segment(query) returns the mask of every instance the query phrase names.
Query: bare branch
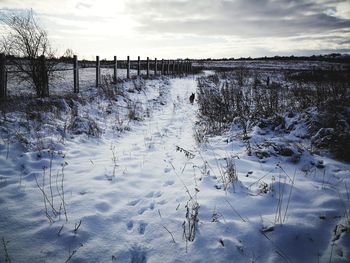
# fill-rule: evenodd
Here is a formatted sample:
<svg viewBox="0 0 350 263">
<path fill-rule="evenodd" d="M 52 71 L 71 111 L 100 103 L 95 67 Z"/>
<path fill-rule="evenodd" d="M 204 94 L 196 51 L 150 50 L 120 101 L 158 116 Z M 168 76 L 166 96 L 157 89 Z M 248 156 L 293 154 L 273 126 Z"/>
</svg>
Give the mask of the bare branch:
<svg viewBox="0 0 350 263">
<path fill-rule="evenodd" d="M 5 25 L 5 34 L 2 40 L 0 49 L 12 57 L 11 63 L 17 71 L 22 72 L 17 76 L 20 80 L 28 83 L 34 87 L 38 96 L 45 96 L 49 94 L 45 89 L 45 85 L 46 77 L 44 77 L 43 70 L 47 72 L 48 75 L 52 74 L 51 68 L 55 65 L 52 63 L 47 63 L 43 69 L 43 64 L 39 61 L 39 57 L 44 56 L 47 58 L 53 58 L 54 54 L 49 41 L 47 32 L 37 23 L 32 10 L 28 10 L 24 12 L 16 12 L 10 13 L 0 12 L 0 23 Z"/>
</svg>

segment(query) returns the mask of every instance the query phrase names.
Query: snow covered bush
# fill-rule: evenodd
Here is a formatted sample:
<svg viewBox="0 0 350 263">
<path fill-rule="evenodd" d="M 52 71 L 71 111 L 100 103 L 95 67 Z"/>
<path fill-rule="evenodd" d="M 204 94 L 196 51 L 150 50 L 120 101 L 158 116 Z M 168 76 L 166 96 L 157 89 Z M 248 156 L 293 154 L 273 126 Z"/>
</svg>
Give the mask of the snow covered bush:
<svg viewBox="0 0 350 263">
<path fill-rule="evenodd" d="M 141 104 L 138 102 L 128 101 L 127 106 L 128 112 L 128 116 L 129 120 L 139 121 L 142 120 L 142 114 L 143 110 Z"/>
<path fill-rule="evenodd" d="M 133 90 L 137 90 L 135 91 L 140 92 L 144 90 L 145 90 L 145 81 L 144 79 L 139 77 L 140 78 L 136 78 L 132 80 L 133 88 Z M 130 89 L 129 90 L 130 92 Z"/>
<path fill-rule="evenodd" d="M 191 200 L 186 206 L 186 219 L 183 223 L 183 237 L 186 241 L 193 242 L 195 238 L 199 220 L 198 217 L 198 213 L 200 205 L 199 205 L 197 201 L 193 200 Z"/>
<path fill-rule="evenodd" d="M 96 122 L 92 119 L 88 117 L 76 116 L 71 121 L 68 127 L 68 131 L 69 130 L 74 134 L 78 135 L 79 134 L 86 134 L 92 136 L 98 137 L 101 133 L 101 131 Z"/>
<path fill-rule="evenodd" d="M 237 171 L 234 159 L 233 157 L 229 157 L 225 159 L 226 161 L 226 165 L 225 170 L 223 176 L 224 189 L 227 190 L 230 185 L 234 186 L 234 183 L 239 180 L 238 179 Z"/>
<path fill-rule="evenodd" d="M 347 106 L 342 106 L 344 107 L 333 112 L 324 109 L 316 114 L 316 118 L 318 125 L 315 127 L 318 128 L 316 133 L 312 136 L 311 141 L 313 146 L 317 149 L 330 149 L 331 151 L 337 158 L 349 161 L 350 159 L 350 114 L 349 110 Z M 339 108 L 339 102 L 337 107 Z"/>
<path fill-rule="evenodd" d="M 116 96 L 123 96 L 124 94 L 124 90 L 121 84 L 119 83 L 114 83 L 113 81 L 113 77 L 109 74 L 105 75 L 102 75 L 102 82 L 100 86 L 99 84 L 99 91 L 100 95 L 101 95 L 108 99 L 116 99 Z"/>
</svg>

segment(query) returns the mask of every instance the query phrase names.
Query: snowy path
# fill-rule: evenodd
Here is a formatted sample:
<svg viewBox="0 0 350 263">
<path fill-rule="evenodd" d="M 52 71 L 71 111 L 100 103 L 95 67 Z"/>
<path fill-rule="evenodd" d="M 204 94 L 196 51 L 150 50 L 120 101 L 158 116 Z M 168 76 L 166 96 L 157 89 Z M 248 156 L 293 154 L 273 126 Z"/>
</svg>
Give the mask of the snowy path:
<svg viewBox="0 0 350 263">
<path fill-rule="evenodd" d="M 197 85 L 195 77 L 170 79 L 170 90 L 166 104 L 162 106 L 155 104 L 150 116 L 141 122 L 134 123 L 131 130 L 118 137 L 108 128 L 101 138 L 77 137 L 67 141 L 62 150 L 64 156 L 54 159 L 52 168 L 53 190 L 48 187 L 50 171 L 46 169 L 46 192 L 52 191 L 54 205 L 59 211 L 62 172 L 60 164 L 66 162 L 64 173 L 64 189 L 68 223 L 62 214 L 51 225 L 45 215 L 43 197 L 36 184 L 35 177 L 42 185 L 43 167 L 50 167 L 50 159 L 47 153 L 25 152 L 17 145 L 13 145 L 7 159 L 5 146 L 0 144 L 0 174 L 5 176 L 0 177 L 0 238 L 4 238 L 12 262 L 72 262 L 231 262 L 328 262 L 331 254 L 339 262 L 346 262 L 349 257 L 349 240 L 340 238 L 333 250 L 333 231 L 336 225 L 343 222 L 345 205 L 349 203 L 345 181 L 350 185 L 349 165 L 322 156 L 326 169 L 310 166 L 310 160 L 317 161 L 321 156 L 311 156 L 306 152 L 299 164 L 292 164 L 277 156 L 261 160 L 254 156 L 247 156 L 244 143 L 239 139 L 229 140 L 223 136 L 211 137 L 208 142 L 200 146 L 195 144 L 193 125 L 196 120 L 197 104 L 189 104 L 189 97 L 196 89 Z M 183 223 L 186 218 L 186 205 L 189 201 L 191 194 L 199 203 L 199 218 L 195 241 L 186 243 L 183 238 Z M 226 168 L 226 158 L 234 156 L 238 179 L 226 192 L 220 181 Z M 276 221 L 278 203 L 283 220 Z M 5 259 L 4 249 L 0 249 L 0 260 Z M 293 187 L 289 178 L 296 174 Z M 150 101 L 156 95 L 151 89 Z M 194 156 L 186 156 L 185 150 L 189 151 Z M 266 192 L 261 191 L 265 183 Z"/>
<path fill-rule="evenodd" d="M 0 160 L 7 165 L 9 171 L 15 170 L 22 162 L 25 166 L 24 177 L 19 185 L 16 180 L 4 181 L 10 185 L 0 198 L 0 203 L 7 204 L 6 214 L 7 218 L 2 220 L 0 233 L 9 243 L 9 253 L 14 262 L 36 262 L 40 261 L 63 262 L 75 251 L 71 262 L 107 262 L 114 260 L 121 262 L 173 262 L 175 258 L 185 255 L 185 244 L 182 240 L 182 225 L 186 212 L 185 205 L 189 198 L 183 183 L 194 190 L 193 169 L 184 153 L 176 151 L 176 145 L 191 150 L 195 145 L 192 128 L 195 118 L 196 106 L 189 103 L 189 97 L 196 88 L 196 81 L 194 77 L 170 80 L 170 91 L 167 104 L 152 111 L 151 117 L 133 125 L 132 130 L 117 138 L 111 134 L 103 135 L 101 139 L 90 139 L 86 141 L 79 139 L 67 141 L 63 149 L 64 159 L 53 159 L 52 178 L 61 173 L 60 163 L 67 162 L 64 172 L 64 188 L 68 222 L 65 222 L 63 214 L 59 220 L 50 225 L 45 215 L 43 198 L 35 182 L 35 177 L 42 178 L 42 166 L 49 167 L 49 157 L 39 158 L 33 153 L 22 155 L 11 149 L 11 155 L 16 156 L 11 164 L 4 158 Z M 56 207 L 59 200 L 56 190 L 57 182 L 53 184 Z M 81 219 L 81 225 L 75 234 L 73 230 Z M 171 231 L 177 243 L 173 242 L 171 235 L 166 231 Z M 173 169 L 182 170 L 180 180 L 179 173 Z M 47 182 L 49 170 L 46 175 Z"/>
<path fill-rule="evenodd" d="M 67 152 L 67 160 L 72 160 L 66 170 L 67 178 L 66 186 L 71 186 L 74 191 L 69 201 L 69 213 L 78 219 L 82 217 L 81 235 L 90 237 L 81 241 L 84 245 L 76 256 L 83 255 L 84 258 L 95 259 L 101 261 L 110 260 L 113 254 L 118 260 L 127 261 L 130 257 L 141 262 L 151 253 L 154 262 L 164 261 L 161 251 L 166 251 L 172 245 L 170 235 L 161 225 L 168 226 L 173 231 L 177 241 L 182 243 L 181 239 L 182 231 L 181 224 L 184 218 L 185 212 L 183 207 L 188 198 L 179 179 L 175 176 L 172 166 L 182 169 L 187 160 L 183 153 L 176 152 L 176 146 L 192 149 L 194 145 L 194 141 L 192 128 L 195 117 L 194 105 L 189 104 L 188 97 L 196 88 L 196 79 L 171 79 L 171 96 L 168 104 L 160 110 L 155 111 L 151 118 L 143 122 L 125 137 L 93 147 L 85 143 L 78 150 Z M 184 180 L 193 185 L 193 169 L 187 173 L 183 173 Z M 112 176 L 114 167 L 112 150 L 116 157 L 116 164 L 115 177 Z M 181 225 L 170 224 L 178 219 Z M 67 144 L 68 149 L 73 148 Z"/>
</svg>

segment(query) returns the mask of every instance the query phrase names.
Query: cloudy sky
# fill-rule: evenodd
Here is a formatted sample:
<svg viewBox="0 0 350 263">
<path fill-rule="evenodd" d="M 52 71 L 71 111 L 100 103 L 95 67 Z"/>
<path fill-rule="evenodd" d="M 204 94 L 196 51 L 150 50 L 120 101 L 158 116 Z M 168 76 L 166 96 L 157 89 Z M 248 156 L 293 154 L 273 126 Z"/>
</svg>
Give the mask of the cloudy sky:
<svg viewBox="0 0 350 263">
<path fill-rule="evenodd" d="M 62 54 L 66 48 L 70 48 L 81 57 L 92 58 L 96 55 L 107 58 L 117 55 L 119 57 L 132 56 L 170 58 L 190 57 L 195 58 L 248 57 L 283 55 L 305 55 L 337 52 L 350 54 L 350 0 L 0 0 L 0 11 L 5 12 L 32 8 L 41 24 L 48 32 L 53 45 Z"/>
</svg>

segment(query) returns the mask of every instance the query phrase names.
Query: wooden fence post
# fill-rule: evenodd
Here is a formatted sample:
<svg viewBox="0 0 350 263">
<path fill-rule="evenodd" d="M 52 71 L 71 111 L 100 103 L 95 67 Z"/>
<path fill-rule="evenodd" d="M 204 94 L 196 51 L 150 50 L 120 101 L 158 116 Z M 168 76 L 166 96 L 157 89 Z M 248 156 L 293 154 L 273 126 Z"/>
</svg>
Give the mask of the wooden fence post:
<svg viewBox="0 0 350 263">
<path fill-rule="evenodd" d="M 98 87 L 100 83 L 100 61 L 99 56 L 96 56 L 96 87 Z"/>
<path fill-rule="evenodd" d="M 170 73 L 170 60 L 168 60 L 167 63 L 167 75 L 171 74 Z"/>
<path fill-rule="evenodd" d="M 157 58 L 155 58 L 155 63 L 154 74 L 157 75 Z"/>
<path fill-rule="evenodd" d="M 172 74 L 176 73 L 175 72 L 175 60 L 173 60 L 172 63 Z"/>
<path fill-rule="evenodd" d="M 161 75 L 164 75 L 164 59 L 162 59 L 161 64 Z"/>
<path fill-rule="evenodd" d="M 131 57 L 127 56 L 127 79 L 130 79 L 130 58 Z"/>
<path fill-rule="evenodd" d="M 147 57 L 147 78 L 151 77 L 150 76 L 149 72 L 150 70 L 150 64 L 149 57 Z"/>
<path fill-rule="evenodd" d="M 7 96 L 7 88 L 6 71 L 6 58 L 5 54 L 1 53 L 0 56 L 0 100 L 5 100 Z"/>
<path fill-rule="evenodd" d="M 140 62 L 140 56 L 138 56 L 138 62 L 137 75 L 140 76 L 141 65 Z"/>
<path fill-rule="evenodd" d="M 73 60 L 73 69 L 74 85 L 74 93 L 79 93 L 79 68 L 77 55 L 74 55 Z"/>
<path fill-rule="evenodd" d="M 44 55 L 40 56 L 40 61 L 41 79 L 41 85 L 40 96 L 43 97 L 48 97 L 49 95 L 48 78 L 48 72 L 47 67 L 46 60 Z"/>
<path fill-rule="evenodd" d="M 117 83 L 117 56 L 114 56 L 114 67 L 113 82 L 116 83 Z"/>
</svg>

